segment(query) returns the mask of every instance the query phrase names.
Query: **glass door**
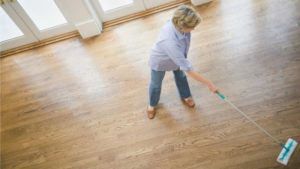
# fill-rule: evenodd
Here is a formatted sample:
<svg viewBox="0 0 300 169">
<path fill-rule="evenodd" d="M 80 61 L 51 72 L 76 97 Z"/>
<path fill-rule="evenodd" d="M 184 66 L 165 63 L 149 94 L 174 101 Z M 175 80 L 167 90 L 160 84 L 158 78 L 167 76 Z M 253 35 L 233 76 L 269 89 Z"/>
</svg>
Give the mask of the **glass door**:
<svg viewBox="0 0 300 169">
<path fill-rule="evenodd" d="M 33 32 L 40 40 L 75 30 L 75 27 L 70 24 L 69 23 L 64 16 L 61 10 L 59 9 L 54 0 L 7 0 L 11 2 L 10 4 L 12 7 L 27 24 Z"/>
<path fill-rule="evenodd" d="M 0 0 L 2 2 L 1 9 L 0 22 L 1 26 L 0 30 L 1 38 L 1 51 L 5 50 L 19 46 L 36 41 L 42 40 L 48 38 L 75 30 L 75 27 L 70 24 L 64 16 L 61 10 L 57 6 L 54 0 Z M 24 41 L 19 40 L 23 39 Z"/>
<path fill-rule="evenodd" d="M 1 5 L 0 10 L 0 47 L 0 51 L 4 51 L 5 50 L 23 45 L 34 42 L 38 40 L 33 34 L 23 21 L 20 18 L 10 6 L 2 1 L 0 1 Z"/>
<path fill-rule="evenodd" d="M 141 11 L 145 10 L 143 0 L 93 0 L 93 2 L 98 12 L 100 17 L 103 22 L 111 20 L 124 16 Z"/>
</svg>

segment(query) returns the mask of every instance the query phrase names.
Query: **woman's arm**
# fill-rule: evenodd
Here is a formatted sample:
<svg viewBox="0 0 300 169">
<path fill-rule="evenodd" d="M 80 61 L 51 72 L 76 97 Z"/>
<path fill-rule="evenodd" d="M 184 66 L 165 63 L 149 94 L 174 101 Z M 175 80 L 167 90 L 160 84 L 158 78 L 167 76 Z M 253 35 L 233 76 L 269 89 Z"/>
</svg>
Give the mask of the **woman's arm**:
<svg viewBox="0 0 300 169">
<path fill-rule="evenodd" d="M 186 71 L 187 74 L 194 79 L 206 85 L 207 85 L 207 86 L 211 92 L 215 92 L 213 93 L 217 92 L 218 89 L 217 88 L 212 82 L 207 79 L 197 72 L 193 70 L 189 70 L 191 71 Z"/>
</svg>

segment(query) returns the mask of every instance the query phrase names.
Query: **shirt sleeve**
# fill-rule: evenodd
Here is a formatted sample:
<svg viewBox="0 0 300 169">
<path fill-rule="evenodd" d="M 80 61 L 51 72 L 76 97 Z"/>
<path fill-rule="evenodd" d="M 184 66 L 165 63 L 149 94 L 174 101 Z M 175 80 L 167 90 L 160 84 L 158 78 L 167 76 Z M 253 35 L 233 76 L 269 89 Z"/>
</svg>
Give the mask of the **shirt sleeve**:
<svg viewBox="0 0 300 169">
<path fill-rule="evenodd" d="M 192 65 L 185 57 L 185 51 L 180 48 L 179 44 L 178 44 L 175 42 L 170 40 L 166 40 L 161 44 L 163 48 L 166 53 L 176 65 L 180 67 L 180 70 L 187 71 L 189 71 L 193 69 Z"/>
</svg>

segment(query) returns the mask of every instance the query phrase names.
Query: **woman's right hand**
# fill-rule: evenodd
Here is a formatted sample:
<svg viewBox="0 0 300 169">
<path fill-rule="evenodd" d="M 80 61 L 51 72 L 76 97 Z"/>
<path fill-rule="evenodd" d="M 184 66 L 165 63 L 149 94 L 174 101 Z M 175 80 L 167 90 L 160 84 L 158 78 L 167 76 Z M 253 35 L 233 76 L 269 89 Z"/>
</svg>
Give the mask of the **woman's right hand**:
<svg viewBox="0 0 300 169">
<path fill-rule="evenodd" d="M 211 92 L 216 93 L 218 90 L 216 86 L 211 82 L 210 81 L 207 85 L 207 86 Z"/>
<path fill-rule="evenodd" d="M 219 90 L 217 88 L 212 82 L 205 78 L 199 73 L 193 70 L 189 70 L 191 71 L 187 71 L 187 74 L 194 79 L 202 83 L 207 85 L 207 86 L 211 92 L 215 93 Z"/>
</svg>

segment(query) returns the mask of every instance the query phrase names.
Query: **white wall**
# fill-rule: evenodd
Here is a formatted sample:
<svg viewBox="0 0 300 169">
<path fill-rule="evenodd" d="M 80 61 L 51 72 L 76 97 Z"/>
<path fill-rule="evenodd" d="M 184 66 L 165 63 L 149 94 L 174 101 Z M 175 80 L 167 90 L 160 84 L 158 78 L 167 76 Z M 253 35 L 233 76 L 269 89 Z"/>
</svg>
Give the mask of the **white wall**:
<svg viewBox="0 0 300 169">
<path fill-rule="evenodd" d="M 102 24 L 101 22 L 96 15 L 95 12 L 92 7 L 89 3 L 89 0 L 55 0 L 55 1 L 57 5 L 62 11 L 63 12 L 65 17 L 74 25 L 82 37 L 82 38 L 86 38 L 101 34 L 102 29 Z"/>
</svg>

